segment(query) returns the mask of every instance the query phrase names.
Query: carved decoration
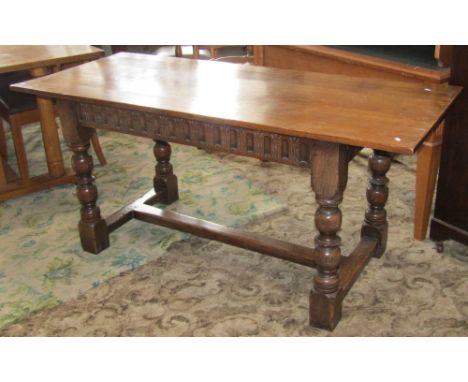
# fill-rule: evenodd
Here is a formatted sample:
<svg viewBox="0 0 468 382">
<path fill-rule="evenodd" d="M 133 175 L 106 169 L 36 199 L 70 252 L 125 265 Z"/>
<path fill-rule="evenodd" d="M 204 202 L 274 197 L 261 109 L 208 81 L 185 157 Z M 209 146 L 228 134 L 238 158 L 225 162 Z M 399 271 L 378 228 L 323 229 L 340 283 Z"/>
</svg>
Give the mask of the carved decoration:
<svg viewBox="0 0 468 382">
<path fill-rule="evenodd" d="M 159 140 L 180 143 L 206 149 L 213 149 L 217 151 L 222 151 L 239 155 L 250 156 L 270 161 L 305 167 L 310 167 L 311 157 L 316 141 L 309 139 L 295 137 L 249 129 L 216 124 L 140 111 L 132 111 L 114 107 L 81 103 L 76 104 L 77 121 L 83 126 L 118 131 Z"/>
</svg>

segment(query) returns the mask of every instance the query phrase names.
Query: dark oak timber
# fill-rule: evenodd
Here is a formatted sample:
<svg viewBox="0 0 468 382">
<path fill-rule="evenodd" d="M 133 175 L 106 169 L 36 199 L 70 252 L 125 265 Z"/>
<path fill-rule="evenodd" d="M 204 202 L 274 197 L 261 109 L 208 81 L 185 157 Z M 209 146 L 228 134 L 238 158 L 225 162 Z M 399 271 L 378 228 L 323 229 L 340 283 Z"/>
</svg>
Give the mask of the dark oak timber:
<svg viewBox="0 0 468 382">
<path fill-rule="evenodd" d="M 348 166 L 348 155 L 346 146 L 329 143 L 320 143 L 312 161 L 311 172 L 312 187 L 315 193 L 317 202 L 319 206 L 315 215 L 315 224 L 319 233 L 315 239 L 317 255 L 316 260 L 317 273 L 314 279 L 314 287 L 310 294 L 310 324 L 331 330 L 335 327 L 341 316 L 341 302 L 335 297 L 339 287 L 338 271 L 342 256 L 340 248 L 341 240 L 337 233 L 340 229 L 342 217 L 339 207 L 343 197 L 343 193 L 346 186 Z"/>
<path fill-rule="evenodd" d="M 313 249 L 271 238 L 265 237 L 231 228 L 181 214 L 156 208 L 145 204 L 141 204 L 134 209 L 133 214 L 136 219 L 170 228 L 188 232 L 209 239 L 219 241 L 242 248 L 247 249 L 291 261 L 296 263 L 313 267 L 315 264 L 314 258 L 316 253 Z"/>
<path fill-rule="evenodd" d="M 91 129 L 78 125 L 72 104 L 59 100 L 58 105 L 59 115 L 61 119 L 63 134 L 68 145 L 73 152 L 72 161 L 72 167 L 77 176 L 77 185 L 76 187 L 77 197 L 82 206 L 80 214 L 81 218 L 78 226 L 82 246 L 86 251 L 97 254 L 109 246 L 109 241 L 108 232 L 105 220 L 101 216 L 99 207 L 96 204 L 98 193 L 92 173 L 93 167 L 93 159 L 88 153 L 92 131 Z"/>
<path fill-rule="evenodd" d="M 379 243 L 375 256 L 380 258 L 385 251 L 386 247 L 388 227 L 386 208 L 384 208 L 388 198 L 389 191 L 387 185 L 389 179 L 385 176 L 391 165 L 391 156 L 385 152 L 379 151 L 375 151 L 369 158 L 369 184 L 366 192 L 368 203 L 368 207 L 365 214 L 365 218 L 362 230 L 362 237 L 375 237 Z"/>
<path fill-rule="evenodd" d="M 97 254 L 109 245 L 109 235 L 131 219 L 135 219 L 187 232 L 311 267 L 317 270 L 310 295 L 310 324 L 333 331 L 341 316 L 342 301 L 371 257 L 382 255 L 385 250 L 387 227 L 385 204 L 388 194 L 386 173 L 391 165 L 388 152 L 413 153 L 438 124 L 461 89 L 443 85 L 429 85 L 426 89 L 420 85 L 291 71 L 231 64 L 127 54 L 120 54 L 43 78 L 15 85 L 15 89 L 43 96 L 56 97 L 65 139 L 73 151 L 73 167 L 78 177 L 77 196 L 82 205 L 79 229 L 83 249 Z M 171 162 L 171 142 L 310 168 L 312 185 L 318 205 L 315 217 L 315 225 L 318 231 L 313 248 L 257 235 L 155 207 L 155 203 L 170 204 L 178 199 L 177 179 Z M 97 190 L 92 174 L 93 164 L 88 152 L 90 133 L 94 127 L 150 138 L 155 142 L 153 150 L 156 162 L 152 191 L 104 219 L 97 204 Z M 361 240 L 348 258 L 341 253 L 341 239 L 338 234 L 341 227 L 342 215 L 340 208 L 348 177 L 348 163 L 362 147 L 371 147 L 376 151 L 369 161 L 370 176 L 367 197 L 369 204 L 363 225 Z"/>
<path fill-rule="evenodd" d="M 178 190 L 178 184 L 176 175 L 174 175 L 172 165 L 170 164 L 171 148 L 167 142 L 156 140 L 153 151 L 158 163 L 155 167 L 155 176 L 153 180 L 154 188 L 155 192 L 157 193 L 161 203 L 170 204 L 179 199 Z"/>
</svg>

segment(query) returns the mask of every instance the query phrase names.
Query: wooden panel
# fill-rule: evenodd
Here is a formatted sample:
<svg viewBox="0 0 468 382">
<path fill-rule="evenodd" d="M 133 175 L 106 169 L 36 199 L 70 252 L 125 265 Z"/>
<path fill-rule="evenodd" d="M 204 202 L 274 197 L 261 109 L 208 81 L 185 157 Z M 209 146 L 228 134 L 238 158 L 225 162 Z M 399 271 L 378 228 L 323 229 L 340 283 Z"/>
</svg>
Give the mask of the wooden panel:
<svg viewBox="0 0 468 382">
<path fill-rule="evenodd" d="M 468 46 L 454 46 L 452 58 L 452 74 L 451 83 L 465 86 L 461 95 L 452 108 L 447 117 L 443 137 L 441 160 L 434 215 L 431 225 L 430 236 L 433 240 L 455 239 L 468 245 L 468 121 L 468 92 L 466 86 L 468 86 Z"/>
<path fill-rule="evenodd" d="M 447 85 L 398 82 L 330 75 L 226 63 L 163 57 L 139 54 L 120 53 L 115 55 L 45 77 L 14 85 L 12 89 L 42 96 L 56 97 L 77 100 L 86 100 L 109 106 L 131 106 L 134 110 L 155 111 L 172 116 L 306 138 L 323 140 L 408 154 L 413 153 L 422 140 L 440 120 L 461 89 Z"/>
<path fill-rule="evenodd" d="M 450 73 L 450 69 L 444 68 L 433 70 L 366 55 L 325 46 L 294 46 L 290 45 L 282 46 L 276 46 L 268 45 L 263 47 L 263 65 L 281 68 L 293 68 L 299 70 L 304 70 L 324 73 L 339 74 L 362 77 L 368 77 L 395 80 L 420 82 L 425 81 L 436 83 L 441 83 L 448 80 Z"/>
<path fill-rule="evenodd" d="M 182 118 L 172 117 L 146 112 L 132 111 L 119 108 L 90 104 L 81 102 L 75 105 L 77 119 L 80 125 L 87 127 L 111 130 L 144 137 L 189 145 L 201 148 L 210 149 L 277 162 L 304 167 L 310 166 L 312 155 L 316 141 L 308 139 L 294 137 L 248 129 L 239 128 Z M 354 153 L 348 153 L 351 158 Z"/>
<path fill-rule="evenodd" d="M 91 46 L 71 45 L 64 46 L 64 45 L 51 46 L 43 45 L 5 45 L 0 47 L 0 73 L 16 71 L 54 65 L 80 61 L 92 60 L 103 56 L 104 52 L 100 49 Z"/>
</svg>

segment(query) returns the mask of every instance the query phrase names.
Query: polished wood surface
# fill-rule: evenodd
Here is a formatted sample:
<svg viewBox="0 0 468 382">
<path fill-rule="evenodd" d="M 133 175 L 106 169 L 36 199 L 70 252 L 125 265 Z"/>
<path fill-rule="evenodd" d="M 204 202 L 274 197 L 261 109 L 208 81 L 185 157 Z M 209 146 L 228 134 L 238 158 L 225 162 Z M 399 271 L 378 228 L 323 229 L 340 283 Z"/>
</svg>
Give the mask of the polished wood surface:
<svg viewBox="0 0 468 382">
<path fill-rule="evenodd" d="M 0 47 L 0 73 L 22 70 L 27 70 L 62 64 L 91 60 L 101 57 L 103 53 L 101 49 L 85 45 L 59 45 L 55 46 L 45 45 L 4 45 Z"/>
<path fill-rule="evenodd" d="M 129 105 L 141 111 L 157 110 L 172 116 L 187 117 L 195 116 L 198 120 L 285 134 L 312 139 L 317 139 L 408 154 L 413 153 L 429 132 L 439 123 L 447 109 L 459 92 L 460 88 L 434 84 L 418 84 L 310 73 L 234 64 L 152 56 L 139 54 L 120 53 L 90 63 L 42 78 L 15 85 L 12 89 L 42 96 L 52 97 L 59 93 L 63 98 L 74 100 L 91 100 L 99 104 L 121 106 Z"/>
</svg>

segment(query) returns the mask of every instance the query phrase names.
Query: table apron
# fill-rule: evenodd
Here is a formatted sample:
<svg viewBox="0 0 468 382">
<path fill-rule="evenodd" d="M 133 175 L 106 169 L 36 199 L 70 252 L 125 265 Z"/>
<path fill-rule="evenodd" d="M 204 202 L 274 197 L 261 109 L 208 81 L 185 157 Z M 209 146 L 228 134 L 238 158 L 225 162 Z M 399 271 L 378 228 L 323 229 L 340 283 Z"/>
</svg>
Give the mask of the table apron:
<svg viewBox="0 0 468 382">
<path fill-rule="evenodd" d="M 114 131 L 159 140 L 187 145 L 209 150 L 219 151 L 302 167 L 310 167 L 311 159 L 315 146 L 322 144 L 321 141 L 244 128 L 164 115 L 158 113 L 129 110 L 119 108 L 79 102 L 75 104 L 75 109 L 77 121 L 81 126 Z"/>
</svg>

